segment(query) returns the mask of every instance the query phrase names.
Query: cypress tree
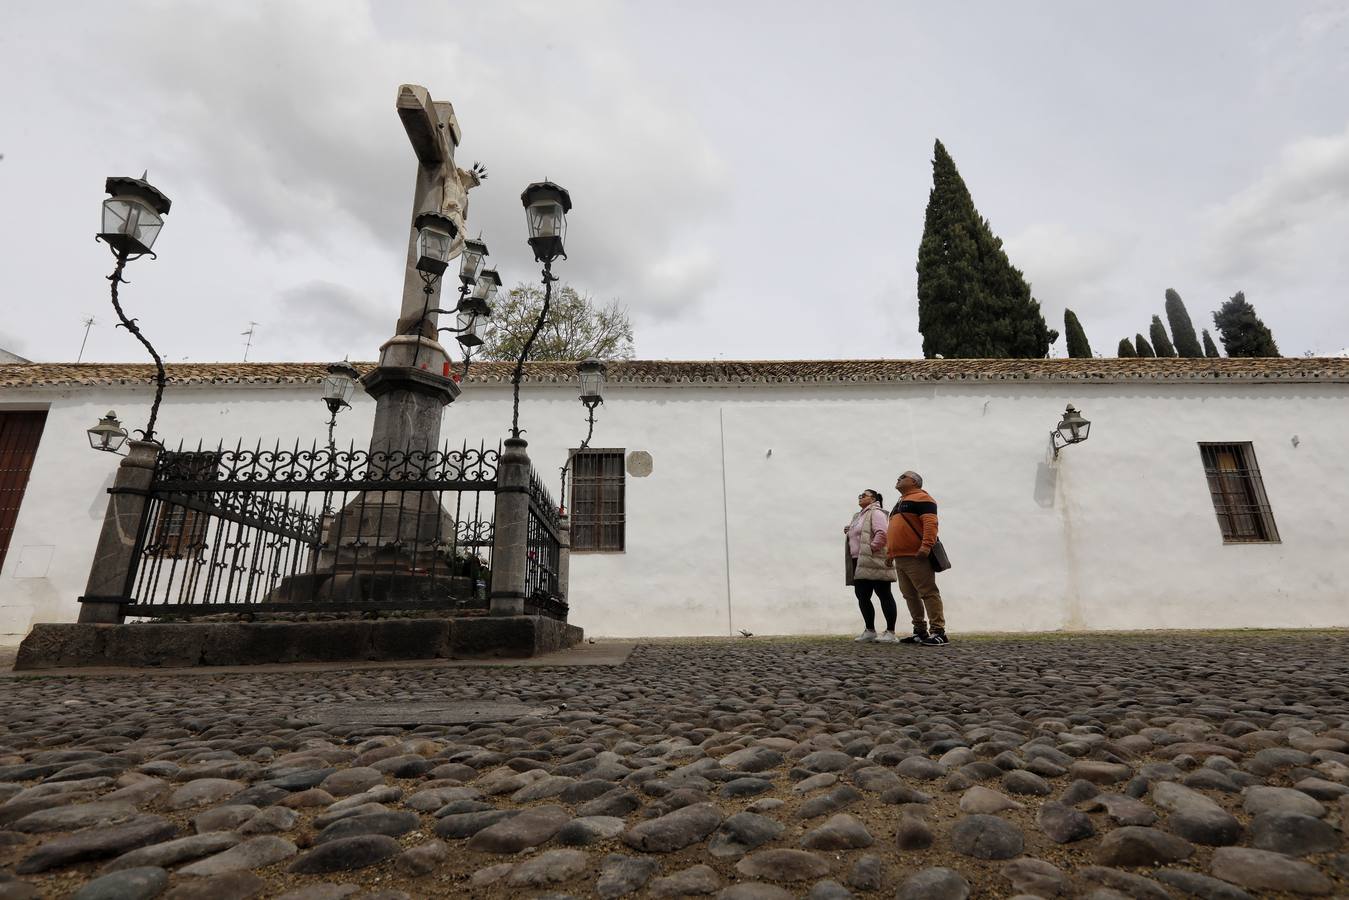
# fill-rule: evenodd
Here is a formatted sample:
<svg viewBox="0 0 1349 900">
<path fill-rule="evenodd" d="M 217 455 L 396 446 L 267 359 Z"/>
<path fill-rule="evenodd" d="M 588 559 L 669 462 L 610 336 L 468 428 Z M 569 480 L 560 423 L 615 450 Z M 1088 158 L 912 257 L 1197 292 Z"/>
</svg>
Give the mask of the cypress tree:
<svg viewBox="0 0 1349 900">
<path fill-rule="evenodd" d="M 1238 292 L 1214 314 L 1214 321 L 1228 357 L 1279 357 L 1280 353 L 1270 331 L 1256 314 L 1253 306 L 1246 301 L 1243 292 Z"/>
<path fill-rule="evenodd" d="M 1093 354 L 1085 333 L 1075 313 L 1069 309 L 1065 309 L 1064 318 L 1066 341 L 1069 358 L 1092 358 Z"/>
<path fill-rule="evenodd" d="M 1158 315 L 1153 315 L 1150 327 L 1150 334 L 1157 357 L 1168 358 L 1175 358 L 1177 354 Z"/>
<path fill-rule="evenodd" d="M 1138 357 L 1149 358 L 1155 358 L 1156 354 L 1153 348 L 1140 333 L 1135 336 L 1135 345 Z"/>
<path fill-rule="evenodd" d="M 1204 351 L 1207 358 L 1219 358 L 1220 354 L 1208 330 L 1204 329 L 1202 333 Z"/>
<path fill-rule="evenodd" d="M 1021 272 L 1010 264 L 1001 242 L 975 208 L 970 193 L 944 146 L 938 140 L 934 146 L 933 183 L 926 211 L 924 231 L 917 259 L 919 320 L 925 358 L 941 354 L 947 358 L 1040 358 L 1046 356 L 1053 338 Z"/>
<path fill-rule="evenodd" d="M 1136 358 L 1138 354 L 1133 344 L 1129 339 L 1125 338 L 1120 340 L 1117 353 L 1119 358 Z"/>
<path fill-rule="evenodd" d="M 1179 294 L 1173 289 L 1168 288 L 1165 293 L 1165 310 L 1176 352 L 1183 358 L 1201 358 L 1204 354 L 1190 317 Z"/>
</svg>

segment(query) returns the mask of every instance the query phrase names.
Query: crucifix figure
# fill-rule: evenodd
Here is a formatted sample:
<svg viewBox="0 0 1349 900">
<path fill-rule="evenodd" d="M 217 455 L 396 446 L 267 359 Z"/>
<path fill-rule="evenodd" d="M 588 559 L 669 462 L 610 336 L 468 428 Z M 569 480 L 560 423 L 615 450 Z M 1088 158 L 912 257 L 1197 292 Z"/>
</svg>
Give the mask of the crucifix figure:
<svg viewBox="0 0 1349 900">
<path fill-rule="evenodd" d="M 460 390 L 444 370 L 450 357 L 437 339 L 437 313 L 442 282 L 435 282 L 430 293 L 416 268 L 417 216 L 425 212 L 441 213 L 454 223 L 452 256 L 457 256 L 465 236 L 469 191 L 480 184 L 485 172 L 476 164 L 467 170 L 457 167 L 454 156 L 462 134 L 451 103 L 433 100 L 424 86 L 406 84 L 399 86 L 396 108 L 418 161 L 413 204 L 408 226 L 408 248 L 400 310 L 394 336 L 380 346 L 379 367 L 362 378 L 367 392 L 377 400 L 376 419 L 371 441 L 371 451 L 429 450 L 438 447 L 442 407 L 456 398 Z"/>
<path fill-rule="evenodd" d="M 458 168 L 453 155 L 462 135 L 451 102 L 432 100 L 427 90 L 421 86 L 404 84 L 398 89 L 397 110 L 419 162 L 411 221 L 424 212 L 439 212 L 452 220 L 457 227 L 450 257 L 457 255 L 464 241 L 468 207 L 468 192 L 479 185 L 485 173 L 477 163 L 469 170 Z M 423 315 L 426 296 L 415 266 L 417 229 L 411 225 L 401 311 L 397 331 L 399 335 L 420 332 L 435 341 L 436 335 L 434 319 Z M 439 283 L 432 297 L 432 308 L 438 306 Z"/>
</svg>

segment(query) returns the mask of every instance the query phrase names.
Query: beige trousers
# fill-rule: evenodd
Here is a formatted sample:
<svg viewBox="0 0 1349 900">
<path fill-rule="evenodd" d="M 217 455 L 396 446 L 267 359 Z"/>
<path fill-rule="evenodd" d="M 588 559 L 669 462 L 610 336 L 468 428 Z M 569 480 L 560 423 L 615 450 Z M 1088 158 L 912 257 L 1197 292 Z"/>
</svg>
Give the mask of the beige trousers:
<svg viewBox="0 0 1349 900">
<path fill-rule="evenodd" d="M 906 602 L 915 631 L 945 631 L 945 624 L 942 599 L 931 566 L 926 558 L 914 557 L 894 557 L 894 562 L 899 588 Z"/>
</svg>

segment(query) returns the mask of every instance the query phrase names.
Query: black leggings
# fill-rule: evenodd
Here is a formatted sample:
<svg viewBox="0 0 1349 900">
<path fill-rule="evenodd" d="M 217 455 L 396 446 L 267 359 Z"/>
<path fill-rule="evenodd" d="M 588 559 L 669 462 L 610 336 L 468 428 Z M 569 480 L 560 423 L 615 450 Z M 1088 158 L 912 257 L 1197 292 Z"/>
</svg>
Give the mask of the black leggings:
<svg viewBox="0 0 1349 900">
<path fill-rule="evenodd" d="M 894 631 L 897 615 L 897 609 L 890 582 L 877 580 L 856 580 L 854 584 L 855 593 L 867 630 L 874 630 L 875 624 L 874 609 L 870 598 L 874 590 L 879 599 L 886 622 L 886 630 Z"/>
</svg>

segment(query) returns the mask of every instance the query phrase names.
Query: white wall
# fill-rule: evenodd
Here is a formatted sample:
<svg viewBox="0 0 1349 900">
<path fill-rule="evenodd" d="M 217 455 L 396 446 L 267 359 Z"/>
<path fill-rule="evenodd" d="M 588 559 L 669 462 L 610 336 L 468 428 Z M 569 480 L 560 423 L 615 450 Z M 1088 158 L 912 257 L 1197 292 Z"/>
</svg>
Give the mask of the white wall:
<svg viewBox="0 0 1349 900">
<path fill-rule="evenodd" d="M 1346 543 L 1349 487 L 1339 475 L 1349 428 L 1349 385 L 1212 383 L 1187 384 L 922 384 L 785 386 L 610 385 L 591 446 L 648 451 L 655 463 L 649 477 L 627 479 L 627 552 L 574 554 L 571 569 L 572 620 L 596 636 L 849 632 L 861 624 L 850 590 L 842 584 L 841 538 L 860 488 L 877 488 L 891 505 L 898 471 L 917 469 L 940 506 L 941 530 L 956 567 L 940 577 L 951 632 L 1077 628 L 1349 626 L 1349 598 L 1337 581 Z M 117 458 L 89 450 L 83 431 L 112 407 L 131 428 L 143 422 L 149 390 L 111 387 L 0 393 L 0 410 L 49 406 L 49 417 L 0 581 L 0 643 L 16 644 L 35 622 L 74 621 Z M 326 413 L 313 386 L 235 386 L 169 387 L 161 411 L 160 436 L 214 444 L 219 438 L 309 443 L 324 440 Z M 1198 441 L 1253 442 L 1283 543 L 1263 545 L 1223 545 L 1196 445 Z M 585 435 L 585 415 L 572 388 L 524 386 L 520 417 L 536 468 L 554 493 L 565 452 Z M 508 433 L 510 387 L 471 385 L 445 412 L 444 439 L 495 442 Z M 1071 401 L 1093 422 L 1091 439 L 1051 460 L 1047 434 Z M 373 418 L 373 401 L 361 395 L 339 419 L 338 441 L 365 444 Z"/>
</svg>

